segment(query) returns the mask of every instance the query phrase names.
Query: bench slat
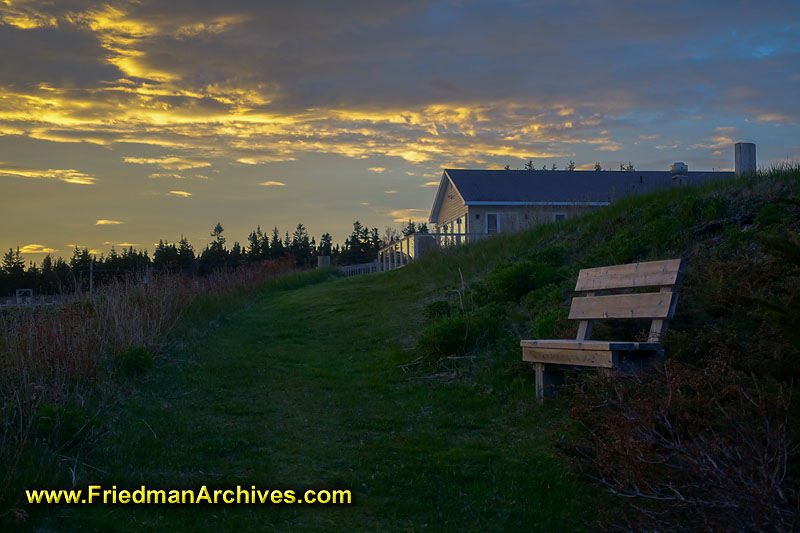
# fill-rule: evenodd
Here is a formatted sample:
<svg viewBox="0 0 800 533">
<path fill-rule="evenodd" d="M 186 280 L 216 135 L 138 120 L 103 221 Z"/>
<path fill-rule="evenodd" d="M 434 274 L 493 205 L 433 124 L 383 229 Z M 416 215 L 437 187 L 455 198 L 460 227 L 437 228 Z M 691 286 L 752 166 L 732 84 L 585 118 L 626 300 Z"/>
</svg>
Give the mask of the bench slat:
<svg viewBox="0 0 800 533">
<path fill-rule="evenodd" d="M 577 350 L 548 348 L 531 348 L 523 347 L 523 360 L 529 362 L 562 364 L 584 366 L 590 366 L 604 368 L 613 368 L 612 351 L 578 349 Z"/>
<path fill-rule="evenodd" d="M 682 280 L 684 262 L 681 258 L 671 260 L 637 263 L 614 266 L 609 266 L 580 270 L 575 290 L 581 292 L 611 289 L 678 285 Z"/>
<path fill-rule="evenodd" d="M 572 349 L 605 350 L 627 351 L 636 349 L 636 342 L 630 342 L 601 341 L 589 340 L 579 340 L 565 339 L 545 340 L 536 339 L 532 340 L 523 340 L 519 343 L 522 347 L 543 348 Z"/>
<path fill-rule="evenodd" d="M 605 319 L 630 319 L 634 318 L 647 319 L 670 319 L 674 311 L 673 300 L 677 297 L 677 293 L 671 292 L 660 292 L 654 293 L 624 294 L 573 298 L 572 304 L 568 318 L 578 320 Z"/>
</svg>

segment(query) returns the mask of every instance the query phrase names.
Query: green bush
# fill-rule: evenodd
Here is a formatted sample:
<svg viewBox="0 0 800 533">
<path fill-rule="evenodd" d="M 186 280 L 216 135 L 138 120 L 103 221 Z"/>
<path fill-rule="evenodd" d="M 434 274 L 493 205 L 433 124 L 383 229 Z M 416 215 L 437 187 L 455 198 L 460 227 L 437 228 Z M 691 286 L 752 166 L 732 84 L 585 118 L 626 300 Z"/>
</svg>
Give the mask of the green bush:
<svg viewBox="0 0 800 533">
<path fill-rule="evenodd" d="M 153 355 L 151 351 L 145 347 L 133 346 L 127 346 L 118 356 L 118 361 L 121 368 L 125 373 L 133 375 L 138 375 L 142 374 L 152 366 L 153 362 Z"/>
<path fill-rule="evenodd" d="M 560 332 L 568 326 L 567 317 L 567 310 L 560 306 L 548 309 L 539 313 L 535 316 L 532 331 L 533 338 L 538 339 L 558 338 Z"/>
<path fill-rule="evenodd" d="M 516 263 L 498 265 L 485 279 L 489 300 L 496 303 L 516 302 L 529 292 L 543 286 L 561 281 L 565 276 L 562 269 L 547 263 L 524 260 Z"/>
<path fill-rule="evenodd" d="M 770 203 L 761 207 L 755 220 L 759 227 L 763 228 L 776 225 L 784 221 L 789 215 L 789 209 L 786 204 L 774 203 Z"/>
<path fill-rule="evenodd" d="M 444 317 L 450 316 L 452 310 L 449 302 L 442 300 L 436 300 L 438 301 L 431 302 L 425 305 L 424 310 L 424 316 L 428 319 L 434 321 Z"/>
<path fill-rule="evenodd" d="M 567 259 L 567 248 L 562 245 L 549 245 L 535 248 L 525 255 L 524 259 L 535 262 L 548 264 L 552 266 L 561 266 L 565 264 Z"/>
<path fill-rule="evenodd" d="M 60 406 L 51 402 L 45 402 L 40 404 L 36 412 L 36 433 L 42 438 L 59 448 L 65 448 L 73 441 L 75 436 L 88 423 L 88 417 L 84 409 L 75 403 L 70 403 Z"/>
<path fill-rule="evenodd" d="M 423 330 L 418 343 L 418 349 L 425 360 L 429 362 L 435 362 L 450 356 L 461 356 L 479 344 L 489 343 L 498 339 L 502 334 L 505 328 L 507 320 L 505 311 L 502 307 L 495 305 L 488 305 L 477 309 L 470 313 L 459 313 L 446 316 L 431 324 Z"/>
</svg>

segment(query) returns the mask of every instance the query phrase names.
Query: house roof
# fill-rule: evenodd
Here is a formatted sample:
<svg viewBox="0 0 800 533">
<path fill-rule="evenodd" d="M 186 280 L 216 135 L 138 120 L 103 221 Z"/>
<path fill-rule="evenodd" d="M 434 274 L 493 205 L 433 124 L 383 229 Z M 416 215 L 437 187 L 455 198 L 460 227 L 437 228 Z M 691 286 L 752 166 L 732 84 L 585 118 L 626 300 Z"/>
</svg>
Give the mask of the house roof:
<svg viewBox="0 0 800 533">
<path fill-rule="evenodd" d="M 430 216 L 430 223 L 438 223 L 437 214 L 443 200 L 445 185 L 449 181 L 460 195 L 466 205 L 559 205 L 568 204 L 605 205 L 627 195 L 650 192 L 670 186 L 673 182 L 670 172 L 666 171 L 574 171 L 445 169 Z M 694 184 L 733 176 L 734 172 L 689 172 L 687 182 Z"/>
</svg>

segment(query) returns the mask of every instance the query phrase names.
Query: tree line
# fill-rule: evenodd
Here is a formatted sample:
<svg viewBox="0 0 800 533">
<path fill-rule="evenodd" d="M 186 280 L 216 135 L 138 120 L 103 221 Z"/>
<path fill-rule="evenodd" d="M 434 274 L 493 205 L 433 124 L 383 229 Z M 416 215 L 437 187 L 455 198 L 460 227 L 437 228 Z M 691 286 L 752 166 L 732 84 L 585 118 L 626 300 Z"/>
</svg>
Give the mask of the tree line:
<svg viewBox="0 0 800 533">
<path fill-rule="evenodd" d="M 235 269 L 244 264 L 257 261 L 292 259 L 299 269 L 315 266 L 318 256 L 330 256 L 332 265 L 343 265 L 363 263 L 377 260 L 379 250 L 404 236 L 417 232 L 427 232 L 426 223 L 416 225 L 410 221 L 400 232 L 388 226 L 382 236 L 376 228 L 369 228 L 355 220 L 353 230 L 342 245 L 334 244 L 330 233 L 323 233 L 318 243 L 308 232 L 303 224 L 298 224 L 291 236 L 287 230 L 282 237 L 277 227 L 270 232 L 264 232 L 259 226 L 249 234 L 247 242 L 243 247 L 238 241 L 228 248 L 222 224 L 218 222 L 210 233 L 211 241 L 198 253 L 183 235 L 177 244 L 160 239 L 151 257 L 146 249 L 139 250 L 132 246 L 117 251 L 113 245 L 107 255 L 94 256 L 88 249 L 76 247 L 68 260 L 47 254 L 38 265 L 31 260 L 27 265 L 19 249 L 9 249 L 0 262 L 0 296 L 11 296 L 20 288 L 33 289 L 36 294 L 70 293 L 79 290 L 89 290 L 106 282 L 132 275 L 145 275 L 150 272 L 182 274 L 204 276 L 221 269 Z"/>
</svg>

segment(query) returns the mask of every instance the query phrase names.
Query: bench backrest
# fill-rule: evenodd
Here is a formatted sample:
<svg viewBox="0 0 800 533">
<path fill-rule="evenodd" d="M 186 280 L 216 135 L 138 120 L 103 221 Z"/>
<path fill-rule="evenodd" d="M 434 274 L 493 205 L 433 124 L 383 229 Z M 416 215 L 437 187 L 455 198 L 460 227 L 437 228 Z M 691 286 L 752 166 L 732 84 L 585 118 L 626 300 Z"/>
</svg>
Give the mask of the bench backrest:
<svg viewBox="0 0 800 533">
<path fill-rule="evenodd" d="M 648 342 L 656 343 L 666 330 L 669 321 L 673 316 L 677 302 L 677 294 L 675 290 L 682 280 L 685 263 L 683 259 L 668 260 L 585 269 L 580 271 L 575 290 L 586 294 L 573 299 L 568 319 L 581 320 L 577 340 L 588 340 L 591 333 L 592 321 L 596 319 L 652 319 Z M 595 295 L 597 291 L 643 288 L 642 287 L 659 288 L 658 292 L 644 292 L 621 294 Z"/>
</svg>

